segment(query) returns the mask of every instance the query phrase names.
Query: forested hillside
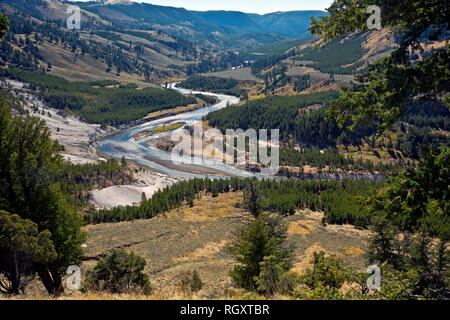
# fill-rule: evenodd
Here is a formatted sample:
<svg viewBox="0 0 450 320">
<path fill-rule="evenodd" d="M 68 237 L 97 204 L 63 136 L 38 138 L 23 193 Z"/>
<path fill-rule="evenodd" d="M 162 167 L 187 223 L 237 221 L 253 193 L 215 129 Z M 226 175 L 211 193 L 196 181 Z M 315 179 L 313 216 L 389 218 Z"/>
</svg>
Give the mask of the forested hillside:
<svg viewBox="0 0 450 320">
<path fill-rule="evenodd" d="M 96 3 L 80 4 L 82 8 L 105 18 L 108 17 L 120 26 L 127 28 L 133 27 L 137 29 L 138 25 L 152 28 L 156 26 L 167 29 L 184 37 L 190 36 L 195 40 L 203 41 L 206 45 L 214 47 L 227 45 L 227 48 L 241 48 L 249 46 L 245 43 L 255 43 L 251 46 L 264 44 L 276 39 L 281 40 L 292 38 L 304 38 L 309 36 L 308 29 L 311 17 L 316 17 L 326 13 L 322 11 L 293 11 L 286 13 L 259 15 L 233 11 L 191 11 L 181 8 L 166 7 L 145 3 L 141 3 L 104 5 Z M 234 44 L 228 40 L 235 39 Z"/>
<path fill-rule="evenodd" d="M 41 93 L 45 102 L 50 106 L 63 112 L 72 112 L 86 120 L 93 123 L 117 125 L 124 124 L 140 119 L 152 112 L 183 106 L 196 103 L 196 98 L 185 96 L 172 90 L 164 90 L 161 88 L 146 88 L 142 90 L 137 90 L 135 86 L 126 86 L 109 88 L 104 85 L 114 84 L 114 82 L 70 82 L 62 78 L 37 72 L 25 71 L 14 69 L 0 70 L 1 76 L 19 80 L 30 84 Z"/>
<path fill-rule="evenodd" d="M 239 81 L 232 79 L 227 79 L 214 77 L 192 76 L 176 85 L 179 87 L 193 90 L 197 90 L 209 92 L 220 93 L 237 96 L 239 97 L 245 94 L 245 90 L 238 88 Z"/>
<path fill-rule="evenodd" d="M 338 127 L 335 123 L 327 123 L 324 118 L 325 116 L 324 109 L 326 105 L 338 97 L 338 93 L 333 91 L 329 92 L 317 93 L 308 95 L 286 96 L 281 97 L 277 96 L 273 96 L 262 99 L 249 102 L 242 106 L 232 106 L 209 114 L 206 118 L 211 125 L 225 131 L 227 128 L 234 129 L 240 128 L 246 130 L 249 128 L 257 129 L 271 129 L 276 128 L 280 129 L 280 137 L 283 141 L 287 141 L 291 135 L 300 141 L 305 144 L 325 147 L 336 143 L 336 139 L 345 131 Z M 322 103 L 324 107 L 318 110 L 310 110 L 308 107 Z"/>
<path fill-rule="evenodd" d="M 66 26 L 67 15 L 65 11 L 68 6 L 59 1 L 53 2 L 42 0 L 36 0 L 32 6 L 26 5 L 27 1 L 5 1 L 0 2 L 0 7 L 10 20 L 10 28 L 0 45 L 0 58 L 3 65 L 9 65 L 29 70 L 43 69 L 54 74 L 78 80 L 94 79 L 101 80 L 100 76 L 110 79 L 118 78 L 121 73 L 126 73 L 136 81 L 157 81 L 163 78 L 180 74 L 179 70 L 166 67 L 170 65 L 183 68 L 186 63 L 199 59 L 202 54 L 201 50 L 190 41 L 170 35 L 166 32 L 157 28 L 149 28 L 145 31 L 139 30 L 126 30 L 118 27 L 106 20 L 94 15 L 83 13 L 83 20 L 82 29 L 78 31 L 68 30 Z M 73 65 L 80 65 L 76 70 L 69 67 Z"/>
<path fill-rule="evenodd" d="M 327 111 L 338 96 L 337 92 L 332 91 L 320 93 L 281 97 L 273 96 L 259 100 L 249 102 L 242 106 L 232 106 L 209 114 L 206 118 L 211 125 L 223 131 L 228 128 L 257 129 L 267 129 L 280 128 L 280 138 L 287 143 L 293 138 L 294 143 L 298 143 L 303 146 L 326 148 L 340 145 L 347 146 L 356 146 L 368 143 L 375 147 L 375 135 L 377 131 L 375 125 L 358 127 L 353 131 L 340 127 L 334 119 L 328 119 Z M 406 157 L 419 160 L 421 152 L 421 148 L 426 147 L 436 151 L 440 146 L 449 146 L 449 140 L 446 131 L 450 121 L 448 109 L 442 106 L 431 109 L 425 109 L 420 106 L 410 107 L 410 109 L 401 120 L 401 122 L 393 131 L 392 137 L 386 137 L 385 147 L 391 150 L 395 149 L 401 152 Z M 323 106 L 316 108 L 307 108 L 318 104 Z M 445 131 L 436 130 L 438 128 Z"/>
</svg>

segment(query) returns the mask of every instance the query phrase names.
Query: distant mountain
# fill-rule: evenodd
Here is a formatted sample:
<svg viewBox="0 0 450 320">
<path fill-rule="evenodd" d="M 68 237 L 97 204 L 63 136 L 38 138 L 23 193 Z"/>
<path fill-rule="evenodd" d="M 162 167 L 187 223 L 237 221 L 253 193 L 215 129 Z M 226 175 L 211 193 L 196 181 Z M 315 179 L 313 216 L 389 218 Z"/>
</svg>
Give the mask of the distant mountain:
<svg viewBox="0 0 450 320">
<path fill-rule="evenodd" d="M 105 4 L 92 2 L 84 3 L 75 3 L 86 10 L 96 14 L 105 19 L 114 21 L 124 27 L 145 29 L 147 25 L 153 28 L 157 26 L 177 32 L 179 35 L 191 37 L 192 40 L 204 39 L 213 40 L 223 40 L 230 36 L 244 34 L 248 37 L 252 33 L 278 35 L 280 42 L 294 38 L 305 38 L 310 36 L 308 29 L 312 17 L 317 17 L 328 13 L 321 11 L 301 11 L 279 12 L 262 15 L 245 13 L 236 11 L 190 11 L 183 8 L 178 8 L 154 5 L 145 3 L 126 3 L 120 2 L 116 4 L 106 3 Z"/>
<path fill-rule="evenodd" d="M 265 29 L 273 33 L 279 33 L 290 37 L 299 38 L 305 38 L 311 36 L 308 30 L 311 22 L 311 17 L 316 17 L 323 15 L 327 15 L 327 13 L 323 11 L 291 11 L 289 12 L 279 12 L 262 15 L 255 14 L 249 15 L 256 22 Z"/>
<path fill-rule="evenodd" d="M 203 12 L 197 11 L 199 12 L 194 12 L 195 15 L 206 21 L 213 26 L 220 25 L 228 28 L 232 28 L 234 32 L 246 31 L 250 31 L 261 32 L 255 20 L 254 20 L 247 14 L 242 12 L 232 11 L 209 11 Z"/>
<path fill-rule="evenodd" d="M 285 12 L 261 15 L 232 11 L 214 11 L 200 12 L 178 8 L 135 3 L 127 0 L 113 0 L 82 2 L 75 2 L 59 0 L 0 0 L 0 10 L 6 14 L 10 20 L 10 31 L 0 43 L 0 66 L 6 66 L 29 70 L 42 70 L 72 80 L 108 80 L 124 79 L 128 82 L 138 83 L 151 81 L 158 82 L 164 79 L 177 79 L 196 72 L 205 72 L 225 70 L 259 58 L 259 51 L 255 49 L 281 45 L 278 49 L 297 43 L 299 37 L 308 37 L 308 27 L 311 16 L 317 16 L 324 13 L 319 11 L 307 11 Z M 67 7 L 74 4 L 81 8 L 82 29 L 77 31 L 67 29 Z"/>
</svg>

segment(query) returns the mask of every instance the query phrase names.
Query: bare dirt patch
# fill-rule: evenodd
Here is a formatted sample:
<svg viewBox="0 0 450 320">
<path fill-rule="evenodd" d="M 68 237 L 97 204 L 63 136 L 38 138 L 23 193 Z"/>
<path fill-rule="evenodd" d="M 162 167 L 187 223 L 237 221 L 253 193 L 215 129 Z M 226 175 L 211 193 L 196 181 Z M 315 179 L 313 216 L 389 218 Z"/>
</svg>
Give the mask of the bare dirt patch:
<svg viewBox="0 0 450 320">
<path fill-rule="evenodd" d="M 134 174 L 135 182 L 129 185 L 117 185 L 98 190 L 93 190 L 91 193 L 91 203 L 98 209 L 112 208 L 118 206 L 137 205 L 141 202 L 143 193 L 147 199 L 152 197 L 152 195 L 159 190 L 171 185 L 177 181 L 174 179 L 161 174 L 145 171 L 141 171 Z"/>
</svg>

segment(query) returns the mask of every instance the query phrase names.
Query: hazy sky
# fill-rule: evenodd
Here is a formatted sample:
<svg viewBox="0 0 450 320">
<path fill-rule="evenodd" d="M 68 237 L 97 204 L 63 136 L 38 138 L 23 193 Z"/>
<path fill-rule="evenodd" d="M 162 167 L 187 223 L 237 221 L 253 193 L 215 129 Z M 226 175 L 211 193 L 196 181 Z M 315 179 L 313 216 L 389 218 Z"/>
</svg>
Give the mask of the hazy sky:
<svg viewBox="0 0 450 320">
<path fill-rule="evenodd" d="M 208 10 L 230 10 L 254 13 L 266 13 L 280 11 L 305 10 L 323 10 L 328 7 L 334 0 L 132 0 L 136 2 L 144 2 L 166 6 L 183 7 L 192 10 L 199 10 L 203 11 Z"/>
</svg>

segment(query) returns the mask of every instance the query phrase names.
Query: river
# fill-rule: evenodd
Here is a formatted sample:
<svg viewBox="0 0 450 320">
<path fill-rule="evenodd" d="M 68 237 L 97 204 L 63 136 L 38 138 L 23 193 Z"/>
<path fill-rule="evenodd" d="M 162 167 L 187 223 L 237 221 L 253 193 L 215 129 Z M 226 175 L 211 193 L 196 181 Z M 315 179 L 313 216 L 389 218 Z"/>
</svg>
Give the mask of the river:
<svg viewBox="0 0 450 320">
<path fill-rule="evenodd" d="M 219 101 L 217 104 L 192 111 L 147 122 L 125 129 L 99 140 L 97 150 L 105 155 L 117 159 L 121 159 L 123 155 L 126 159 L 151 168 L 166 175 L 177 178 L 186 179 L 198 177 L 202 178 L 206 177 L 213 178 L 229 176 L 244 177 L 254 176 L 254 174 L 226 164 L 211 160 L 204 160 L 194 157 L 195 161 L 202 161 L 202 165 L 185 165 L 171 162 L 171 152 L 162 151 L 145 143 L 151 140 L 166 135 L 170 135 L 183 128 L 172 131 L 158 133 L 143 139 L 137 141 L 132 137 L 136 134 L 143 131 L 150 131 L 155 128 L 176 123 L 183 122 L 190 126 L 196 123 L 209 113 L 213 111 L 221 109 L 231 105 L 239 103 L 240 99 L 234 96 L 189 90 L 175 87 L 175 83 L 170 83 L 170 88 L 184 94 L 200 94 L 217 97 Z"/>
<path fill-rule="evenodd" d="M 146 166 L 171 177 L 183 179 L 198 178 L 251 177 L 266 178 L 271 176 L 254 173 L 217 161 L 195 157 L 191 158 L 203 163 L 199 165 L 181 164 L 172 162 L 172 156 L 170 152 L 164 151 L 148 145 L 145 143 L 151 140 L 163 136 L 170 135 L 184 128 L 182 127 L 176 130 L 154 134 L 146 138 L 137 141 L 133 136 L 138 133 L 151 130 L 166 125 L 183 122 L 190 126 L 200 121 L 210 112 L 224 108 L 230 105 L 238 104 L 240 99 L 236 97 L 227 95 L 196 91 L 175 87 L 176 83 L 170 83 L 170 88 L 184 94 L 200 94 L 217 97 L 219 101 L 217 104 L 192 111 L 147 122 L 127 128 L 116 133 L 99 140 L 97 150 L 107 156 L 117 159 L 124 157 L 141 165 Z M 381 180 L 385 178 L 382 174 L 324 174 L 322 175 L 305 175 L 300 179 L 305 180 L 323 180 L 360 179 Z"/>
</svg>

